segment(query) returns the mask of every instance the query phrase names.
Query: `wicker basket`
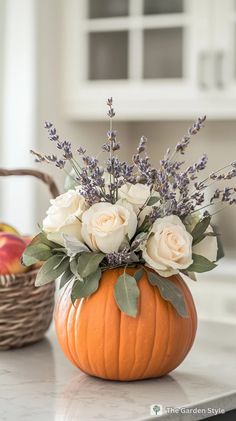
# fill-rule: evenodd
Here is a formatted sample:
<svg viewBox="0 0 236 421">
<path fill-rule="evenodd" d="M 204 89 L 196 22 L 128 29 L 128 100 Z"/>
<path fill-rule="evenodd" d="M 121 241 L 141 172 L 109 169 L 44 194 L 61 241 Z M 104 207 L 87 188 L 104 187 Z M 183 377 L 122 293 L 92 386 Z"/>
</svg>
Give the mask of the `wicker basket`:
<svg viewBox="0 0 236 421">
<path fill-rule="evenodd" d="M 49 326 L 52 319 L 54 304 L 54 295 L 55 289 L 54 282 L 38 288 L 34 286 L 37 270 L 33 270 L 28 272 L 14 275 L 0 275 L 0 350 L 4 350 L 12 348 L 17 348 L 42 339 Z M 50 176 L 39 171 L 31 170 L 6 170 L 0 169 L 0 176 L 30 175 L 38 178 L 48 185 L 51 193 L 52 197 L 56 197 L 59 193 L 56 185 Z"/>
</svg>

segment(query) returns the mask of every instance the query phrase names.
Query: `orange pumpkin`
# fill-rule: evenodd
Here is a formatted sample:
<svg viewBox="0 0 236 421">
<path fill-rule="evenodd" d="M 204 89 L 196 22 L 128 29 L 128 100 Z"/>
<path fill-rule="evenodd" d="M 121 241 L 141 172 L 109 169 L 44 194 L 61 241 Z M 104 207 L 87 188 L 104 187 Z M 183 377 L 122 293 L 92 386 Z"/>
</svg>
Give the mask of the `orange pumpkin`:
<svg viewBox="0 0 236 421">
<path fill-rule="evenodd" d="M 119 275 L 123 273 L 123 268 L 109 269 L 103 273 L 98 290 L 90 297 L 77 300 L 75 306 L 72 305 L 70 297 L 71 285 L 66 285 L 60 294 L 54 313 L 55 325 L 59 342 L 64 353 L 71 362 L 87 374 L 110 380 L 128 381 L 162 376 L 173 370 L 183 361 L 190 349 L 194 340 L 197 324 L 197 316 L 193 300 L 190 292 L 183 280 L 174 275 L 171 280 L 182 290 L 189 316 L 188 318 L 181 317 L 176 311 L 173 306 L 162 298 L 157 288 L 151 285 L 148 281 L 145 272 L 138 284 L 140 291 L 139 312 L 136 318 L 131 317 L 121 312 L 115 301 L 114 294 L 114 286 Z M 132 275 L 138 269 L 130 268 L 126 272 Z"/>
</svg>

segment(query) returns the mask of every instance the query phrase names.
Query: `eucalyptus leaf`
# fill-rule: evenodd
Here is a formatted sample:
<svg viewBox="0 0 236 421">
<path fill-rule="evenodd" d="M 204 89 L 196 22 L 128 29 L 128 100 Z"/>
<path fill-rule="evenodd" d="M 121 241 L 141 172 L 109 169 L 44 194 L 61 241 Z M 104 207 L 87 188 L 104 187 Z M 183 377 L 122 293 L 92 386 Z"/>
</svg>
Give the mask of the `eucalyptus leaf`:
<svg viewBox="0 0 236 421">
<path fill-rule="evenodd" d="M 82 280 L 76 279 L 73 285 L 71 295 L 72 302 L 74 303 L 76 299 L 90 296 L 91 295 L 98 289 L 101 276 L 101 270 L 99 267 L 95 272 L 91 274 L 87 277 Z"/>
<path fill-rule="evenodd" d="M 153 285 L 157 287 L 163 299 L 169 301 L 176 310 L 180 316 L 184 317 L 188 317 L 188 315 L 182 291 L 174 284 L 174 282 L 167 278 L 164 278 L 157 274 L 150 271 L 149 270 L 147 274 L 149 282 Z"/>
<path fill-rule="evenodd" d="M 193 272 L 202 273 L 213 270 L 217 265 L 206 258 L 200 255 L 194 254 L 192 254 L 193 263 L 185 270 L 188 272 Z"/>
<path fill-rule="evenodd" d="M 36 245 L 37 244 L 42 243 L 48 246 L 53 249 L 53 248 L 58 247 L 58 244 L 52 241 L 48 240 L 46 233 L 42 231 L 34 237 L 28 247 L 32 245 Z"/>
<path fill-rule="evenodd" d="M 65 180 L 64 187 L 65 191 L 71 190 L 72 189 L 73 191 L 78 184 L 78 181 L 76 181 L 76 174 L 74 169 L 73 168 L 67 176 Z"/>
<path fill-rule="evenodd" d="M 69 267 L 68 269 L 66 269 L 64 273 L 61 275 L 60 279 L 60 283 L 59 287 L 60 289 L 64 287 L 74 276 L 74 275 L 71 271 Z"/>
<path fill-rule="evenodd" d="M 196 244 L 197 240 L 202 237 L 205 232 L 210 224 L 211 218 L 212 217 L 208 216 L 197 223 L 194 228 L 191 234 L 193 238 L 193 244 Z"/>
<path fill-rule="evenodd" d="M 41 243 L 36 243 L 28 246 L 25 250 L 22 257 L 23 264 L 26 266 L 30 266 L 35 263 L 39 261 L 45 261 L 49 259 L 52 255 L 52 251 L 50 247 L 48 245 Z"/>
<path fill-rule="evenodd" d="M 141 280 L 142 276 L 143 276 L 144 270 L 142 267 L 141 269 L 139 269 L 135 272 L 133 276 L 134 276 L 134 277 L 137 282 Z"/>
<path fill-rule="evenodd" d="M 185 271 L 184 270 L 180 272 L 195 282 L 197 281 L 196 274 L 193 272 L 191 272 Z"/>
<path fill-rule="evenodd" d="M 47 260 L 40 269 L 37 275 L 37 277 L 35 283 L 36 286 L 41 286 L 50 282 L 54 281 L 61 275 L 66 271 L 69 266 L 69 259 L 67 258 L 63 255 L 54 255 Z"/>
<path fill-rule="evenodd" d="M 152 196 L 152 198 L 151 196 L 147 203 L 147 206 L 152 206 L 157 203 L 160 199 L 160 198 L 156 196 Z"/>
<path fill-rule="evenodd" d="M 144 219 L 144 220 L 140 226 L 137 231 L 137 234 L 145 232 L 147 232 L 151 225 L 150 222 L 149 217 L 147 214 Z"/>
<path fill-rule="evenodd" d="M 78 278 L 80 277 L 78 270 L 78 257 L 74 257 L 70 262 L 70 269 L 73 274 Z"/>
<path fill-rule="evenodd" d="M 84 252 L 79 256 L 78 263 L 78 272 L 82 278 L 84 278 L 88 276 L 94 272 L 98 269 L 99 265 L 104 258 L 105 254 L 101 253 Z"/>
<path fill-rule="evenodd" d="M 73 256 L 79 253 L 85 252 L 89 252 L 89 250 L 87 246 L 79 240 L 74 237 L 71 237 L 67 235 L 63 234 L 64 243 L 66 248 L 69 255 Z"/>
<path fill-rule="evenodd" d="M 138 310 L 138 299 L 140 292 L 136 282 L 135 278 L 124 272 L 123 274 L 119 276 L 115 285 L 114 289 L 114 293 L 117 304 L 121 311 L 132 317 L 136 317 Z"/>
<path fill-rule="evenodd" d="M 127 248 L 129 249 L 130 247 L 129 238 L 127 233 L 119 248 L 119 252 L 120 252 Z"/>
<path fill-rule="evenodd" d="M 209 232 L 202 234 L 202 236 L 198 237 L 195 241 L 194 239 L 193 245 L 195 245 L 199 243 L 207 237 L 218 237 L 219 235 L 219 234 L 212 232 Z"/>
</svg>

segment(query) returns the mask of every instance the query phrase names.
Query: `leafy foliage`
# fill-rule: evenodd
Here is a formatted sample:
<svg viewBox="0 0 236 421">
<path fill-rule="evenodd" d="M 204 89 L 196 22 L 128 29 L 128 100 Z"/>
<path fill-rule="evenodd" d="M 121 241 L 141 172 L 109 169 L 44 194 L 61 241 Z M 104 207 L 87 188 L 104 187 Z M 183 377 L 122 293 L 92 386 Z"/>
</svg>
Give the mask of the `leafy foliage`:
<svg viewBox="0 0 236 421">
<path fill-rule="evenodd" d="M 76 299 L 90 296 L 91 295 L 98 289 L 99 285 L 99 281 L 101 277 L 101 269 L 98 267 L 96 271 L 91 274 L 83 279 L 76 279 L 73 285 L 71 295 L 71 299 L 73 304 L 75 303 Z"/>
<path fill-rule="evenodd" d="M 69 258 L 63 255 L 54 255 L 47 260 L 40 269 L 37 275 L 37 277 L 35 283 L 36 286 L 41 286 L 53 281 L 54 281 L 66 271 L 69 267 Z"/>
<path fill-rule="evenodd" d="M 136 279 L 132 276 L 128 274 L 124 271 L 122 275 L 119 276 L 115 285 L 114 289 L 114 293 L 117 304 L 121 311 L 132 317 L 136 317 L 138 310 L 138 299 L 140 292 L 136 282 Z"/>
<path fill-rule="evenodd" d="M 153 285 L 157 287 L 163 299 L 169 301 L 173 306 L 181 317 L 188 317 L 188 315 L 184 299 L 184 297 L 181 290 L 174 284 L 174 282 L 167 278 L 164 278 L 157 274 L 150 271 L 148 271 L 147 274 L 149 282 Z"/>
<path fill-rule="evenodd" d="M 193 263 L 186 269 L 188 273 L 189 272 L 194 272 L 201 273 L 209 271 L 213 269 L 217 266 L 216 264 L 210 261 L 206 258 L 202 256 L 195 254 L 192 255 L 193 261 Z"/>
</svg>

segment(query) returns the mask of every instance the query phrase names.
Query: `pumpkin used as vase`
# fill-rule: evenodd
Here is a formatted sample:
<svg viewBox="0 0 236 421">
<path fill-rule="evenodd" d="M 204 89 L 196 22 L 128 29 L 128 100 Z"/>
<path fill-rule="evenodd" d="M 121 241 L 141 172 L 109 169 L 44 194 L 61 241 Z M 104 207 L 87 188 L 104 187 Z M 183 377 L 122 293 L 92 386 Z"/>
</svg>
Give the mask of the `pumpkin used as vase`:
<svg viewBox="0 0 236 421">
<path fill-rule="evenodd" d="M 101 145 L 101 152 L 96 157 L 88 155 L 82 144 L 75 151 L 70 141 L 61 141 L 56 129 L 50 121 L 45 123 L 49 138 L 56 146 L 59 153 L 50 155 L 32 151 L 37 161 L 50 163 L 61 169 L 72 166 L 67 178 L 66 191 L 51 201 L 42 225 L 42 230 L 33 240 L 24 252 L 23 263 L 28 266 L 39 261 L 44 262 L 37 275 L 35 286 L 42 286 L 59 278 L 61 292 L 54 313 L 56 330 L 59 342 L 65 354 L 74 365 L 86 373 L 104 379 L 126 381 L 159 377 L 171 372 L 184 360 L 193 343 L 197 326 L 197 315 L 191 294 L 183 279 L 196 279 L 195 274 L 213 271 L 220 256 L 217 235 L 212 227 L 212 204 L 236 204 L 235 189 L 225 186 L 222 190 L 217 187 L 211 196 L 205 197 L 205 190 L 214 182 L 229 180 L 236 176 L 236 160 L 203 178 L 200 171 L 205 170 L 208 158 L 204 153 L 199 161 L 185 167 L 184 155 L 192 137 L 204 126 L 205 117 L 199 117 L 173 149 L 168 148 L 158 167 L 152 165 L 147 148 L 147 138 L 142 135 L 132 158 L 132 162 L 119 160 L 118 152 L 121 146 L 113 126 L 114 111 L 112 98 L 107 99 L 109 123 L 106 142 Z"/>
<path fill-rule="evenodd" d="M 149 283 L 145 271 L 138 283 L 140 291 L 139 311 L 135 318 L 131 317 L 120 311 L 115 301 L 114 294 L 114 286 L 119 276 L 123 271 L 122 267 L 104 271 L 97 291 L 89 297 L 76 300 L 75 306 L 71 301 L 71 287 L 68 283 L 61 291 L 54 313 L 55 326 L 60 346 L 67 357 L 73 364 L 86 373 L 98 377 L 111 380 L 129 381 L 163 376 L 177 367 L 184 359 L 188 353 L 193 343 L 197 325 L 197 316 L 193 300 L 189 289 L 180 277 L 172 276 L 171 279 L 182 292 L 189 317 L 181 317 L 170 303 L 162 298 L 157 288 Z M 132 276 L 136 269 L 130 267 L 127 271 Z"/>
</svg>

